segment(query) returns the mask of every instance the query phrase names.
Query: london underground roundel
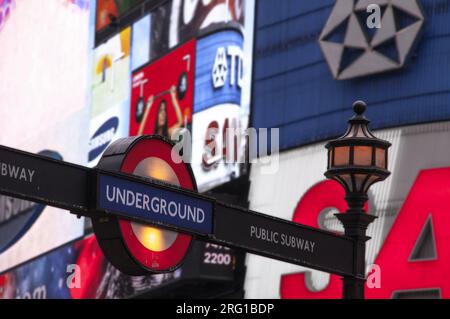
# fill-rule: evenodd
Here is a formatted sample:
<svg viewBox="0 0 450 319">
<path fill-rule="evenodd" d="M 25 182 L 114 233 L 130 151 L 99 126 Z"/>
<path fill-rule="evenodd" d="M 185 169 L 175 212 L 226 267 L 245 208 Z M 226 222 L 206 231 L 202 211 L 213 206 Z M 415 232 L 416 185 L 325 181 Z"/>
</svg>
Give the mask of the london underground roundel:
<svg viewBox="0 0 450 319">
<path fill-rule="evenodd" d="M 111 217 L 101 217 L 92 219 L 94 230 L 98 241 L 105 255 L 112 264 L 121 271 L 130 275 L 141 275 L 151 272 L 165 272 L 174 270 L 179 266 L 191 245 L 192 236 L 120 219 L 113 216 Z M 119 139 L 106 150 L 99 163 L 97 168 L 151 178 L 169 183 L 187 189 L 196 190 L 196 183 L 190 165 L 181 161 L 175 163 L 172 159 L 172 153 L 173 143 L 161 137 L 155 136 L 143 136 Z"/>
</svg>

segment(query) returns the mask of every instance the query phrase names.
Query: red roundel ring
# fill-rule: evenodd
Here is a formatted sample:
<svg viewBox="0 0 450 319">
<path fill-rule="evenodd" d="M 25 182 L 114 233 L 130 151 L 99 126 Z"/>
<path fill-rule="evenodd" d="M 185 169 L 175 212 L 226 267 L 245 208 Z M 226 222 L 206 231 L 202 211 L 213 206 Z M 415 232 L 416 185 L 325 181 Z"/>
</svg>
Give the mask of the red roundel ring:
<svg viewBox="0 0 450 319">
<path fill-rule="evenodd" d="M 180 266 L 192 243 L 192 236 L 135 223 L 112 216 L 105 218 L 92 218 L 93 225 L 99 244 L 108 260 L 121 271 L 130 275 L 142 275 L 149 272 L 157 273 L 172 271 Z M 196 183 L 190 165 L 183 162 L 175 163 L 172 159 L 172 153 L 173 143 L 166 139 L 158 136 L 141 136 L 121 139 L 115 142 L 106 150 L 97 167 L 105 170 L 118 171 L 129 174 L 155 178 L 191 190 L 196 190 Z"/>
</svg>

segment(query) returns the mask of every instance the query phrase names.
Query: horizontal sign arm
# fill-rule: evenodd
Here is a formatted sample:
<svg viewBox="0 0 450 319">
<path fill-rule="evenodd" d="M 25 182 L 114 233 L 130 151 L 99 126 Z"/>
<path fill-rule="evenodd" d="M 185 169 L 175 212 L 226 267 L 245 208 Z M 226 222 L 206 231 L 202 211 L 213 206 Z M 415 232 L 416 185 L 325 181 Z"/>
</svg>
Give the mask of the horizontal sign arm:
<svg viewBox="0 0 450 319">
<path fill-rule="evenodd" d="M 0 146 L 0 193 L 6 195 L 65 209 L 81 213 L 86 213 L 89 209 L 88 201 L 89 175 L 89 169 L 84 167 L 53 159 L 43 156 L 21 151 L 3 146 Z"/>
<path fill-rule="evenodd" d="M 315 228 L 288 221 L 226 204 L 217 202 L 215 213 L 215 225 L 214 238 L 227 245 L 240 248 L 255 254 L 335 274 L 353 276 L 353 239 Z"/>
<path fill-rule="evenodd" d="M 94 211 L 117 215 L 124 219 L 142 223 L 155 225 L 172 230 L 193 234 L 215 243 L 241 249 L 248 252 L 283 261 L 335 274 L 351 276 L 353 272 L 353 240 L 349 238 L 325 231 L 259 213 L 217 201 L 210 197 L 153 180 L 129 175 L 97 170 L 97 206 Z M 185 198 L 191 199 L 188 203 Z"/>
<path fill-rule="evenodd" d="M 135 176 L 88 168 L 9 148 L 0 145 L 0 193 L 69 210 L 78 214 L 93 218 L 106 214 L 113 214 L 125 219 L 141 223 L 155 225 L 172 230 L 184 232 L 202 237 L 207 241 L 242 249 L 248 252 L 299 265 L 340 275 L 352 276 L 354 243 L 352 239 L 332 233 L 254 212 L 217 201 L 213 198 L 157 181 Z"/>
</svg>

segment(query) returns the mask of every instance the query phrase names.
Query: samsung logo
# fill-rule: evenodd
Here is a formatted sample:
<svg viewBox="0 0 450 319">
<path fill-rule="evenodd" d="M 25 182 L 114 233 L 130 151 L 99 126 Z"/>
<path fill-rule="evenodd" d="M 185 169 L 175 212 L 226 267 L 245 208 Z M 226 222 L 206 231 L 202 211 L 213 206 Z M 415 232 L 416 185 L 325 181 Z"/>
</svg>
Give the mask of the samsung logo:
<svg viewBox="0 0 450 319">
<path fill-rule="evenodd" d="M 119 123 L 119 119 L 117 117 L 113 117 L 104 123 L 96 132 L 92 137 L 89 143 L 89 148 L 88 161 L 92 161 L 100 155 L 107 147 L 113 139 L 116 134 L 118 127 Z"/>
</svg>

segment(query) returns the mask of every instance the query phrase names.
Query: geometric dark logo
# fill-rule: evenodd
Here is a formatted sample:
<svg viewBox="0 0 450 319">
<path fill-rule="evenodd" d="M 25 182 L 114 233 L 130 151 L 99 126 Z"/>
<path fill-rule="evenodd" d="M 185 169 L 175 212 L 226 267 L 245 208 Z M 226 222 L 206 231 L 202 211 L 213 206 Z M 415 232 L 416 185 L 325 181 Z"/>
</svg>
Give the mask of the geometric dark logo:
<svg viewBox="0 0 450 319">
<path fill-rule="evenodd" d="M 319 38 L 319 44 L 334 78 L 338 80 L 350 79 L 388 71 L 402 68 L 407 60 L 414 45 L 418 40 L 425 21 L 424 13 L 418 0 L 336 0 L 333 10 Z M 380 28 L 370 28 L 367 24 L 370 13 L 366 9 L 373 4 L 378 5 L 381 10 Z"/>
</svg>

